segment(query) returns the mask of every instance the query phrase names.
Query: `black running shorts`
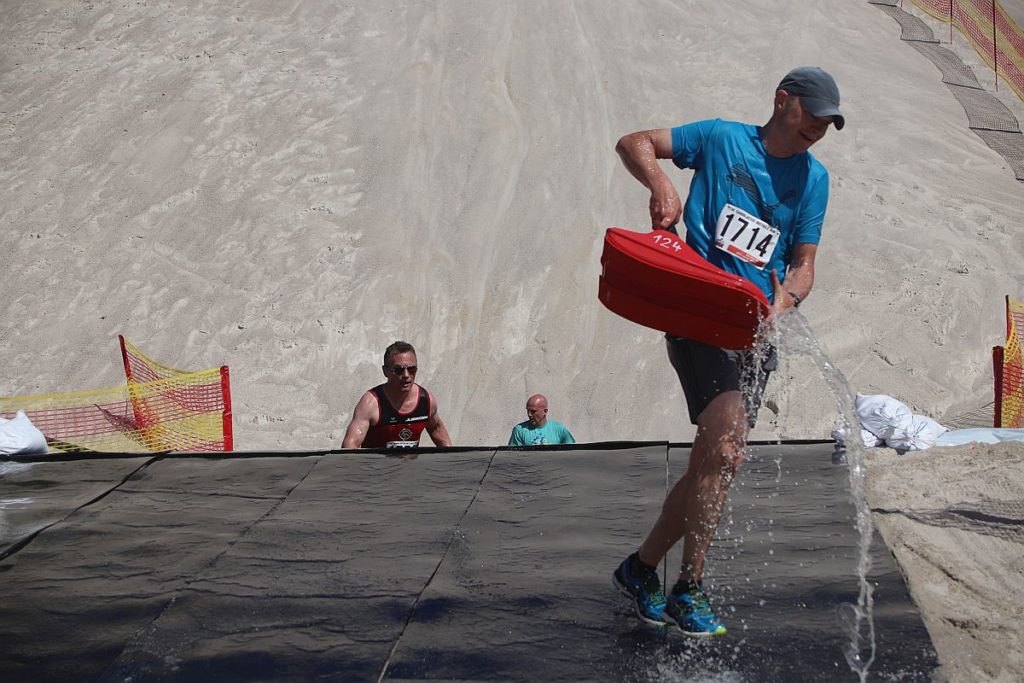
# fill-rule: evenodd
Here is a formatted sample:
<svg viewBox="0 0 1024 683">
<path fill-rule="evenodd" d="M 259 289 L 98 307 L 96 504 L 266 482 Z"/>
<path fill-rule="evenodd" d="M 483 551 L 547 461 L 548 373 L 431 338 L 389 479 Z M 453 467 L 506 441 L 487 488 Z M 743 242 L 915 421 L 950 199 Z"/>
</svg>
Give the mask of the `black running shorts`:
<svg viewBox="0 0 1024 683">
<path fill-rule="evenodd" d="M 749 426 L 754 427 L 768 377 L 777 367 L 777 355 L 775 347 L 769 344 L 763 351 L 753 349 L 741 351 L 723 349 L 680 337 L 666 335 L 668 354 L 685 394 L 691 422 L 696 425 L 700 415 L 714 398 L 727 391 L 739 390 L 742 396 Z"/>
</svg>

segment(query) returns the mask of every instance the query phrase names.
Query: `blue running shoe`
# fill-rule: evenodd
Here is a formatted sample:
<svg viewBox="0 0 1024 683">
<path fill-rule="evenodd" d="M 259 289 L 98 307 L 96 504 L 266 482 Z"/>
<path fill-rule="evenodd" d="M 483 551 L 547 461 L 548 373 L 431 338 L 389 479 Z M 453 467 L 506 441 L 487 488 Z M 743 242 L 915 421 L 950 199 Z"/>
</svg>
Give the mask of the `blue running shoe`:
<svg viewBox="0 0 1024 683">
<path fill-rule="evenodd" d="M 665 612 L 666 619 L 673 621 L 684 634 L 704 637 L 725 635 L 727 630 L 724 624 L 715 614 L 705 593 L 699 584 L 693 584 L 677 583 L 672 592 L 668 597 Z"/>
<path fill-rule="evenodd" d="M 659 579 L 655 570 L 646 566 L 639 562 L 635 553 L 625 559 L 614 572 L 613 581 L 622 594 L 628 597 L 635 602 L 637 613 L 640 619 L 650 624 L 662 626 L 667 624 L 665 617 L 666 599 L 662 591 Z"/>
</svg>

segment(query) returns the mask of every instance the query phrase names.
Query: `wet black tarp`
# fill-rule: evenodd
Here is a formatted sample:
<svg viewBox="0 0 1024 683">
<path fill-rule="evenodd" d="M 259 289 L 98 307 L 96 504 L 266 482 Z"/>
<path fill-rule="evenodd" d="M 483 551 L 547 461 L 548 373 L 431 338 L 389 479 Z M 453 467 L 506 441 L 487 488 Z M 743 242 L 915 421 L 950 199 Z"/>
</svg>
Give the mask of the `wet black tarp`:
<svg viewBox="0 0 1024 683">
<path fill-rule="evenodd" d="M 637 546 L 658 512 L 667 484 L 683 471 L 688 451 L 662 443 L 597 445 L 568 449 L 423 451 L 413 460 L 368 453 L 240 454 L 207 458 L 178 456 L 75 459 L 60 462 L 0 463 L 0 681 L 507 680 L 727 680 L 732 681 L 857 680 L 843 653 L 851 645 L 848 605 L 857 601 L 858 538 L 845 465 L 832 465 L 830 445 L 756 446 L 742 470 L 708 563 L 708 588 L 730 630 L 726 637 L 706 642 L 641 625 L 610 583 L 614 566 Z M 872 545 L 876 658 L 871 668 L 872 679 L 928 681 L 936 667 L 935 653 L 885 545 L 877 537 Z"/>
</svg>

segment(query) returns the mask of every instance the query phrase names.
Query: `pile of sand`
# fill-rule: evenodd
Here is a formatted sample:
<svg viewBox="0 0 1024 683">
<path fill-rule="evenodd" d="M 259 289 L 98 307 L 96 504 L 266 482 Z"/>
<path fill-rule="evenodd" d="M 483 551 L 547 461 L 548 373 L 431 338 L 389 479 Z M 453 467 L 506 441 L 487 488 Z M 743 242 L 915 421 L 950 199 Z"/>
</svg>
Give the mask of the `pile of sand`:
<svg viewBox="0 0 1024 683">
<path fill-rule="evenodd" d="M 954 681 L 1024 681 L 1024 486 L 1024 443 L 993 445 L 976 444 L 954 448 L 939 448 L 898 456 L 890 449 L 874 449 L 868 453 L 868 499 L 879 529 L 905 575 L 913 598 L 919 607 L 947 675 Z"/>
</svg>

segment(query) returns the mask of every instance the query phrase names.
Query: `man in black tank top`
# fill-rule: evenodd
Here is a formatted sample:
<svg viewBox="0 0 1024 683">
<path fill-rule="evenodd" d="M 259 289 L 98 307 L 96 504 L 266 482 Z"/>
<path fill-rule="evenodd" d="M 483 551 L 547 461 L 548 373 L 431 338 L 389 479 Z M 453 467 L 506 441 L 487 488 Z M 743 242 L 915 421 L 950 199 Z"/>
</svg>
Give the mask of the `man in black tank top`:
<svg viewBox="0 0 1024 683">
<path fill-rule="evenodd" d="M 425 429 L 435 445 L 444 447 L 452 444 L 445 425 L 438 414 L 437 403 L 432 394 L 414 381 L 418 367 L 415 350 L 410 343 L 396 341 L 388 347 L 384 355 L 383 372 L 388 381 L 365 392 L 355 407 L 342 444 L 343 448 L 409 448 L 418 446 L 421 434 Z"/>
<path fill-rule="evenodd" d="M 428 391 L 419 385 L 414 385 L 419 395 L 418 400 L 411 412 L 401 412 L 391 403 L 386 394 L 386 383 L 370 389 L 377 400 L 379 411 L 379 419 L 376 425 L 371 425 L 362 446 L 366 448 L 377 448 L 382 447 L 397 448 L 418 446 L 420 436 L 428 421 L 431 397 Z"/>
</svg>

